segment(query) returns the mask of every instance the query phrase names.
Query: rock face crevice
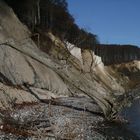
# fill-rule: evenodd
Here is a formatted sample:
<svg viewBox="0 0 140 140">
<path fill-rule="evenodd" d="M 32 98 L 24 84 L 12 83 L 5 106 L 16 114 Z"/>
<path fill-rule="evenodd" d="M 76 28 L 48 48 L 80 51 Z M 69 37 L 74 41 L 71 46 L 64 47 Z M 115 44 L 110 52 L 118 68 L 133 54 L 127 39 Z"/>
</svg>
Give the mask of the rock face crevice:
<svg viewBox="0 0 140 140">
<path fill-rule="evenodd" d="M 0 82 L 8 85 L 12 85 L 12 82 L 6 77 L 1 73 L 0 74 Z"/>
</svg>

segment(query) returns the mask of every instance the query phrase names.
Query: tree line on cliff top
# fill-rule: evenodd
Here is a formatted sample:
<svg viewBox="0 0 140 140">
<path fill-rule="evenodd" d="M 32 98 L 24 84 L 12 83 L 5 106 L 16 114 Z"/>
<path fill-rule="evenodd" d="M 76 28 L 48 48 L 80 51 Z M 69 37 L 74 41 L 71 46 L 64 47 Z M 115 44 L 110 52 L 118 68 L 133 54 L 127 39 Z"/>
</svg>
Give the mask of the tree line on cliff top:
<svg viewBox="0 0 140 140">
<path fill-rule="evenodd" d="M 105 65 L 118 64 L 122 63 L 123 62 L 127 62 L 135 60 L 140 60 L 140 48 L 136 47 L 138 46 L 130 45 L 123 45 L 109 44 L 111 45 L 107 44 L 98 44 L 97 46 L 98 50 L 95 50 L 99 52 L 95 52 L 100 56 L 101 56 L 103 61 Z"/>
<path fill-rule="evenodd" d="M 96 54 L 102 57 L 104 63 L 107 64 L 111 64 L 125 62 L 137 59 L 140 59 L 140 49 L 135 46 L 129 45 L 100 45 L 96 35 L 85 30 L 85 29 L 78 27 L 73 16 L 69 13 L 68 6 L 68 4 L 66 0 L 5 0 L 13 9 L 21 21 L 29 27 L 29 28 L 33 33 L 41 30 L 43 32 L 51 32 L 57 36 L 62 40 L 64 41 L 64 40 L 76 45 L 76 46 L 81 48 L 84 47 L 90 49 L 92 49 L 95 53 Z"/>
</svg>

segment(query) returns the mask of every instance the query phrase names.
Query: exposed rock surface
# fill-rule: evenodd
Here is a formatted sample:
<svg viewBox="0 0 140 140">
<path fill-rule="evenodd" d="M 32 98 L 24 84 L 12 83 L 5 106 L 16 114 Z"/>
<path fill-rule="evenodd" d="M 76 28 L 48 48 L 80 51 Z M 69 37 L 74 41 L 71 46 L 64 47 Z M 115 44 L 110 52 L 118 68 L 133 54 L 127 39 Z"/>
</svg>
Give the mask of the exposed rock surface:
<svg viewBox="0 0 140 140">
<path fill-rule="evenodd" d="M 125 89 L 130 89 L 130 88 L 132 89 L 136 87 L 137 86 L 139 86 L 140 82 L 140 61 L 134 60 L 136 61 L 132 61 L 128 63 L 126 63 L 118 64 L 110 66 L 113 70 L 115 70 L 116 73 L 120 73 L 120 74 L 125 76 L 126 79 L 127 77 L 127 84 L 123 85 L 127 88 Z"/>
<path fill-rule="evenodd" d="M 93 51 L 88 49 L 81 49 L 76 47 L 76 46 L 68 44 L 67 47 L 71 54 L 75 56 L 76 58 L 80 60 L 82 67 L 83 71 L 86 73 L 91 73 L 92 75 L 97 81 L 102 83 L 102 86 L 106 86 L 103 88 L 107 88 L 107 89 L 112 91 L 115 92 L 117 91 L 121 93 L 124 93 L 124 89 L 109 72 L 104 65 L 102 61 L 101 57 L 100 57 L 96 55 L 95 55 Z"/>
<path fill-rule="evenodd" d="M 83 127 L 81 123 L 84 121 L 85 129 L 89 126 L 89 123 L 95 123 L 100 120 L 103 121 L 105 116 L 106 118 L 111 119 L 115 116 L 119 108 L 119 104 L 123 99 L 119 100 L 123 95 L 125 91 L 123 86 L 117 81 L 115 76 L 104 65 L 100 57 L 95 55 L 91 50 L 85 49 L 82 50 L 74 46 L 66 48 L 66 44 L 56 37 L 51 33 L 44 33 L 44 37 L 49 38 L 54 46 L 49 50 L 48 54 L 42 52 L 31 38 L 32 35 L 26 26 L 21 23 L 16 16 L 11 8 L 10 8 L 1 0 L 0 1 L 0 99 L 0 106 L 1 110 L 10 110 L 13 114 L 17 105 L 23 105 L 29 103 L 39 103 L 41 102 L 49 104 L 38 105 L 39 111 L 33 108 L 33 112 L 26 105 L 26 107 L 22 114 L 23 117 L 31 119 L 30 114 L 35 112 L 35 117 L 38 112 L 42 112 L 45 107 L 49 114 L 50 101 L 52 105 L 53 103 L 52 110 L 51 122 L 55 124 L 57 128 L 53 129 L 56 137 L 58 133 L 64 139 L 68 137 L 64 132 L 62 136 L 60 130 L 63 132 L 68 131 L 69 127 L 65 130 L 65 126 L 70 124 L 66 122 L 74 123 L 78 123 L 78 130 L 75 130 L 77 125 L 76 124 L 70 129 L 74 129 L 74 138 L 78 140 L 78 135 Z M 90 134 L 90 138 L 98 136 L 98 137 L 106 138 L 100 134 L 95 135 L 89 131 L 85 135 L 80 137 L 85 137 L 86 140 L 89 132 Z M 86 110 L 86 117 L 80 120 L 81 112 L 75 110 L 79 109 L 80 110 Z M 82 102 L 78 97 L 83 95 Z M 18 107 L 16 114 L 17 115 L 20 110 Z M 0 113 L 0 117 L 4 118 L 3 114 Z M 76 97 L 78 98 L 69 98 L 70 96 Z M 20 118 L 20 122 L 25 119 Z M 59 98 L 65 96 L 68 98 Z M 72 116 L 69 120 L 69 117 L 72 113 Z M 137 66 L 139 69 L 139 61 Z M 93 117 L 90 113 L 94 113 Z M 39 118 L 35 118 L 37 122 Z M 27 115 L 24 111 L 27 110 Z M 91 99 L 87 98 L 88 95 Z M 67 110 L 68 108 L 73 108 Z M 137 70 L 138 74 L 139 70 Z"/>
<path fill-rule="evenodd" d="M 0 57 L 1 61 L 1 65 L 0 72 L 2 76 L 2 81 L 7 80 L 13 85 L 17 85 L 26 88 L 25 85 L 31 87 L 46 89 L 53 93 L 56 93 L 56 95 L 69 95 L 70 93 L 74 94 L 75 92 L 82 93 L 86 94 L 96 100 L 103 110 L 107 116 L 111 110 L 112 112 L 112 107 L 110 104 L 112 97 L 112 93 L 109 93 L 106 89 L 102 88 L 101 84 L 93 80 L 88 76 L 81 74 L 80 71 L 75 68 L 71 63 L 73 62 L 77 63 L 74 58 L 68 66 L 68 63 L 66 69 L 63 64 L 57 60 L 52 59 L 46 54 L 42 52 L 38 49 L 34 43 L 30 38 L 30 34 L 31 33 L 27 34 L 28 31 L 26 27 L 21 24 L 14 14 L 11 9 L 2 2 L 1 1 L 1 6 L 4 6 L 1 9 L 1 14 L 0 18 L 1 26 L 1 46 L 0 44 L 1 53 Z M 55 47 L 62 46 L 58 39 L 55 45 Z M 51 36 L 52 42 L 55 37 Z M 13 26 L 9 26 L 9 22 L 11 25 Z M 73 57 L 69 56 L 69 59 Z M 93 86 L 95 82 L 96 86 Z M 19 34 L 21 29 L 21 34 Z"/>
</svg>

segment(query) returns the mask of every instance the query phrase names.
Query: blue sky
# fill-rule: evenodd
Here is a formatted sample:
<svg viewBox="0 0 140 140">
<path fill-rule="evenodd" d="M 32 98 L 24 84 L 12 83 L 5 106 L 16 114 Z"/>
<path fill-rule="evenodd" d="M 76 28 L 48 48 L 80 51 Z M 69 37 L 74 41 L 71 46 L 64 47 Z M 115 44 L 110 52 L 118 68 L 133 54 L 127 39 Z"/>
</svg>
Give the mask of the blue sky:
<svg viewBox="0 0 140 140">
<path fill-rule="evenodd" d="M 69 7 L 68 7 L 70 12 L 74 17 L 76 22 L 80 27 L 85 28 L 89 31 L 95 34 L 97 34 L 101 43 L 114 44 L 129 44 L 138 45 L 140 48 L 140 0 L 67 0 Z"/>
</svg>

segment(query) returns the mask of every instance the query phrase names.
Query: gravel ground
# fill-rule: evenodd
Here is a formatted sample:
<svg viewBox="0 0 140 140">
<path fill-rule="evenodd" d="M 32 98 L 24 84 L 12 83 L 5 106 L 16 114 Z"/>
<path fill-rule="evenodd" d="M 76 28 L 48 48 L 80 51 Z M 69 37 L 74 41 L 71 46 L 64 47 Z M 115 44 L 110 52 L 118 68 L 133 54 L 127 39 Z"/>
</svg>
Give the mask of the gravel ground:
<svg viewBox="0 0 140 140">
<path fill-rule="evenodd" d="M 140 140 L 133 133 L 126 129 L 124 124 L 119 122 L 113 123 L 106 122 L 100 109 L 93 101 L 87 98 L 74 98 L 63 98 L 55 99 L 55 101 L 48 102 L 47 104 L 43 103 L 34 105 L 21 105 L 10 111 L 5 112 L 5 116 L 11 121 L 8 121 L 8 119 L 4 120 L 4 124 L 1 124 L 0 129 L 1 129 L 0 136 L 0 140 Z"/>
</svg>

